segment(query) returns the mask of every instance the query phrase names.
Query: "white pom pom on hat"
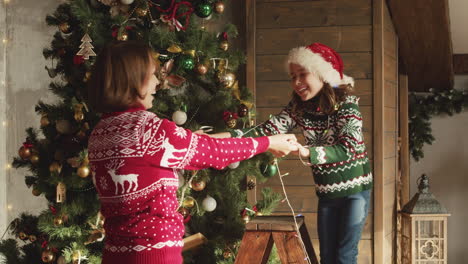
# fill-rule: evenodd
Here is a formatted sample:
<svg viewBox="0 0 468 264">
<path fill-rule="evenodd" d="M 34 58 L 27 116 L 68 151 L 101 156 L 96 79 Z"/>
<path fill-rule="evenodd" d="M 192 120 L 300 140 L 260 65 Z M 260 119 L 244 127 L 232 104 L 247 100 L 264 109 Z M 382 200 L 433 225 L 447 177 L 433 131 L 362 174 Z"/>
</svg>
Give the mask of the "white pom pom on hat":
<svg viewBox="0 0 468 264">
<path fill-rule="evenodd" d="M 287 60 L 287 66 L 291 63 L 297 64 L 303 67 L 308 71 L 316 74 L 325 82 L 334 87 L 345 84 L 348 84 L 354 87 L 354 80 L 353 78 L 343 74 L 343 63 L 341 58 L 337 52 L 331 48 L 321 43 L 312 43 L 311 45 L 303 47 L 294 48 L 289 52 Z"/>
</svg>

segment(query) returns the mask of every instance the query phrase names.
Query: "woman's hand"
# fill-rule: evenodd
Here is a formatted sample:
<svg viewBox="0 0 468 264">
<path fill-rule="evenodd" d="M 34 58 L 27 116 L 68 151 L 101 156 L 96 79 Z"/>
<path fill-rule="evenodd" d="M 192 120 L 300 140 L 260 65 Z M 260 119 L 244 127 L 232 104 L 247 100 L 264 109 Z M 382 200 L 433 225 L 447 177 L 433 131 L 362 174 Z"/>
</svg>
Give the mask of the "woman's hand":
<svg viewBox="0 0 468 264">
<path fill-rule="evenodd" d="M 278 157 L 282 157 L 288 154 L 292 151 L 298 151 L 297 143 L 297 139 L 295 135 L 293 134 L 277 134 L 279 135 L 268 136 L 270 142 L 268 150 L 269 151 L 275 156 Z"/>
</svg>

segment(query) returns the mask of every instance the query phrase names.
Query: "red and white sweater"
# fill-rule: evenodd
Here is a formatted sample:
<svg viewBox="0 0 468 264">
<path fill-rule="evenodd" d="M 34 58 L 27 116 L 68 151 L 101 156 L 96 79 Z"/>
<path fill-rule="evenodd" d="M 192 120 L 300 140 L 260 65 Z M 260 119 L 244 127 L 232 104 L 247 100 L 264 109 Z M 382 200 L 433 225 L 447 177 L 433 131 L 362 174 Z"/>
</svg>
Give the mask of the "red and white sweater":
<svg viewBox="0 0 468 264">
<path fill-rule="evenodd" d="M 194 134 L 189 130 L 176 126 L 173 122 L 159 118 L 142 107 L 120 112 L 105 114 L 93 130 L 89 140 L 88 150 L 92 176 L 101 201 L 101 211 L 105 218 L 106 240 L 102 264 L 137 263 L 182 263 L 181 249 L 183 245 L 182 238 L 184 232 L 183 217 L 177 212 L 178 204 L 176 193 L 178 186 L 177 169 L 195 170 L 211 167 L 221 169 L 233 162 L 247 159 L 268 149 L 269 141 L 267 137 L 253 138 L 241 138 L 215 139 L 208 136 Z"/>
</svg>

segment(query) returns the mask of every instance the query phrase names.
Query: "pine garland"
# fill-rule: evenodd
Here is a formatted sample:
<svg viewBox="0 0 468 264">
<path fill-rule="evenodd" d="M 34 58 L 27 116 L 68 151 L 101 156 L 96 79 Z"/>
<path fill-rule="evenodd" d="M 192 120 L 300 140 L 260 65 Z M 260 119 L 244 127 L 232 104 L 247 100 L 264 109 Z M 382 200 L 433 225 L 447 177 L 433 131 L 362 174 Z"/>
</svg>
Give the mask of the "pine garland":
<svg viewBox="0 0 468 264">
<path fill-rule="evenodd" d="M 462 111 L 468 107 L 468 94 L 464 91 L 452 89 L 444 91 L 437 91 L 431 88 L 428 95 L 424 95 L 411 93 L 409 99 L 409 115 L 410 119 L 409 123 L 410 151 L 413 158 L 417 161 L 424 157 L 423 148 L 424 144 L 431 144 L 436 140 L 432 134 L 431 122 L 430 121 L 432 117 L 445 114 L 451 116 Z"/>
</svg>

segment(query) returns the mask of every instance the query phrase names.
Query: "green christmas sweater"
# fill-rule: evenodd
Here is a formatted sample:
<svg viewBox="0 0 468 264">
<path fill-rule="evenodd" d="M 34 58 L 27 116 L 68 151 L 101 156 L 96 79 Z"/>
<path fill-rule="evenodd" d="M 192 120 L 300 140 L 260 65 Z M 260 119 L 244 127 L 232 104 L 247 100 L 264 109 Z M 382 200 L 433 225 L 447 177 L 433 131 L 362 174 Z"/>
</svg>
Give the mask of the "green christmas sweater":
<svg viewBox="0 0 468 264">
<path fill-rule="evenodd" d="M 294 128 L 299 127 L 302 131 L 310 151 L 310 161 L 316 186 L 316 192 L 319 197 L 332 198 L 342 197 L 364 191 L 372 188 L 372 175 L 364 141 L 362 129 L 363 124 L 362 117 L 358 104 L 359 98 L 355 96 L 347 96 L 345 100 L 339 104 L 339 109 L 332 115 L 326 115 L 317 111 L 316 102 L 310 101 L 311 108 L 299 114 L 293 111 L 292 103 L 288 104 L 281 112 L 255 128 L 239 129 L 230 132 L 232 137 L 252 137 L 291 132 Z"/>
</svg>

